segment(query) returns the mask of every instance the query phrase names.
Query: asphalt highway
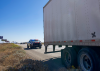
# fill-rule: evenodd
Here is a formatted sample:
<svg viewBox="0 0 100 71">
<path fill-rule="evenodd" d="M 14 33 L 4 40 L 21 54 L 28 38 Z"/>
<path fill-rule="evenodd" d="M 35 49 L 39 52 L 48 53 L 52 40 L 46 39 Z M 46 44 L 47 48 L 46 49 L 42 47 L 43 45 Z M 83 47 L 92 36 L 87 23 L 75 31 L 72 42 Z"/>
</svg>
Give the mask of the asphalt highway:
<svg viewBox="0 0 100 71">
<path fill-rule="evenodd" d="M 47 49 L 47 53 L 45 55 L 44 51 L 45 53 L 45 47 L 43 44 L 41 49 L 40 50 L 37 46 L 37 48 L 32 48 L 34 49 L 27 48 L 27 44 L 19 44 L 17 45 L 21 46 L 30 57 L 36 60 L 40 60 L 46 63 L 46 65 L 47 63 L 50 70 L 51 71 L 66 71 L 67 70 L 68 71 L 64 66 L 61 61 L 61 54 L 60 50 L 65 48 L 65 46 L 60 47 L 60 48 L 57 46 L 56 45 L 55 51 L 57 52 L 53 52 L 53 46 L 51 45 L 49 45 Z M 73 71 L 77 71 L 79 70 L 75 70 Z M 71 71 L 72 71 L 72 70 L 71 69 Z"/>
</svg>

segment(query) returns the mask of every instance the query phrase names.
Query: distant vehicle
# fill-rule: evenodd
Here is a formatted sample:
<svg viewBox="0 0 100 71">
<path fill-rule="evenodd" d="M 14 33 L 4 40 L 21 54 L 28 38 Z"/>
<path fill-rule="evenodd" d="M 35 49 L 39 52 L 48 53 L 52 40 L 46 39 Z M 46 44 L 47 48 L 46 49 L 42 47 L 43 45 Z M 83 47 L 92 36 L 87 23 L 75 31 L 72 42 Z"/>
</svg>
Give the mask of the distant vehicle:
<svg viewBox="0 0 100 71">
<path fill-rule="evenodd" d="M 23 42 L 19 43 L 22 44 L 22 43 Z"/>
<path fill-rule="evenodd" d="M 41 50 L 41 47 L 42 45 L 40 40 L 35 39 L 31 39 L 31 41 L 30 39 L 28 43 L 27 41 L 27 48 L 29 48 L 30 46 L 31 49 L 37 47 L 39 47 Z"/>
</svg>

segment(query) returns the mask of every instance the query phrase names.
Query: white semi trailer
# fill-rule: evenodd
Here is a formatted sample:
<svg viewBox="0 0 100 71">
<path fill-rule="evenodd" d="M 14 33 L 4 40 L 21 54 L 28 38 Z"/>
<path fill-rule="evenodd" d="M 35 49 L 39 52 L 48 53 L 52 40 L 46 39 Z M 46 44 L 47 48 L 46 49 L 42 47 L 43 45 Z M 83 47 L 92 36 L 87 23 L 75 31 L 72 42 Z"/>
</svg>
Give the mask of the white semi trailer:
<svg viewBox="0 0 100 71">
<path fill-rule="evenodd" d="M 44 37 L 45 53 L 47 52 L 47 46 L 49 45 L 53 45 L 53 51 L 55 51 L 55 46 L 58 45 L 60 46 L 65 45 L 66 47 L 65 49 L 61 50 L 61 58 L 62 62 L 67 68 L 73 66 L 71 65 L 78 66 L 84 71 L 100 71 L 100 0 L 49 0 L 49 2 L 43 7 L 43 11 L 44 33 Z M 68 47 L 70 45 L 73 47 Z"/>
</svg>

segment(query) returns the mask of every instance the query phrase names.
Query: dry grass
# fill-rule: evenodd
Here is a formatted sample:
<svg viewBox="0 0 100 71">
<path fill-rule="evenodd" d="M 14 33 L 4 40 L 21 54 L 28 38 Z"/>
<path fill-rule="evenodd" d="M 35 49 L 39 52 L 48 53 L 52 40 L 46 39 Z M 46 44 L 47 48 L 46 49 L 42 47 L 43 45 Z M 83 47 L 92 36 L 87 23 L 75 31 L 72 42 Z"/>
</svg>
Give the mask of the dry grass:
<svg viewBox="0 0 100 71">
<path fill-rule="evenodd" d="M 0 70 L 1 70 L 6 67 L 9 66 L 13 66 L 21 60 L 22 60 L 25 55 L 25 53 L 22 49 L 21 51 L 21 47 L 12 43 L 11 44 L 9 43 L 3 43 L 5 44 L 0 44 Z"/>
<path fill-rule="evenodd" d="M 24 59 L 26 60 L 21 60 L 19 65 L 18 63 L 15 67 L 9 67 L 7 71 L 49 71 L 48 67 L 41 61 L 34 60 L 30 59 Z"/>
<path fill-rule="evenodd" d="M 48 68 L 44 66 L 46 65 L 42 63 L 44 62 L 40 61 L 36 61 L 29 59 L 29 57 L 25 54 L 24 50 L 21 49 L 21 47 L 12 43 L 3 43 L 5 44 L 0 44 L 0 71 L 48 71 Z"/>
</svg>

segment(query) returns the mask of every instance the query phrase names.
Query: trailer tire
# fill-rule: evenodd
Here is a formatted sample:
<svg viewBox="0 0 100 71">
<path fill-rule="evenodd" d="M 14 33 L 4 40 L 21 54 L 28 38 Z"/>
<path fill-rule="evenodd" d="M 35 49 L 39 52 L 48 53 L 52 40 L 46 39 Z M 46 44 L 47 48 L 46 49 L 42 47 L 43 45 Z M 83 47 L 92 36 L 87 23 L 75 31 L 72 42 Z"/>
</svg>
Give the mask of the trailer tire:
<svg viewBox="0 0 100 71">
<path fill-rule="evenodd" d="M 99 67 L 100 67 L 100 63 L 99 58 L 96 52 L 93 50 L 89 48 L 83 48 L 79 51 L 78 56 L 78 64 L 81 70 L 84 71 L 98 71 Z"/>
<path fill-rule="evenodd" d="M 66 68 L 71 68 L 71 66 L 77 67 L 75 66 L 77 66 L 77 54 L 75 50 L 72 48 L 68 47 L 63 50 L 61 50 L 61 58 L 62 62 Z"/>
</svg>

